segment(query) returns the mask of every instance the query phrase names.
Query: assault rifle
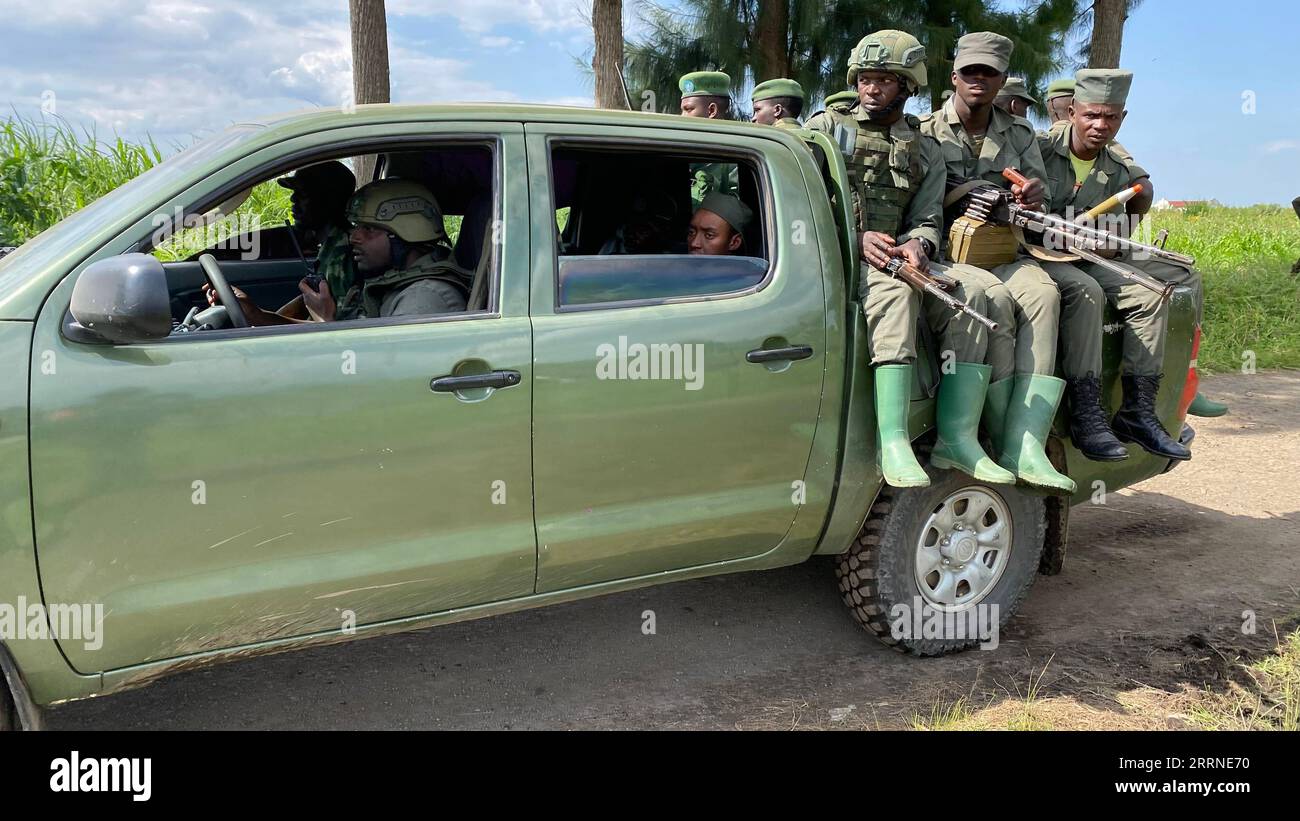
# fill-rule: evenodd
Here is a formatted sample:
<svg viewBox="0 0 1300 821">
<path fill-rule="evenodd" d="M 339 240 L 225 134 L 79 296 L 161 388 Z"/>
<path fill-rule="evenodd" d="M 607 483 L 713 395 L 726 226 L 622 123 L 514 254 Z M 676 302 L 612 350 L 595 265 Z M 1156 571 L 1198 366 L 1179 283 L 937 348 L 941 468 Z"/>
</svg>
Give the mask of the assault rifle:
<svg viewBox="0 0 1300 821">
<path fill-rule="evenodd" d="M 1163 282 L 1099 255 L 1095 249 L 1105 247 L 1131 252 L 1141 252 L 1161 260 L 1190 267 L 1195 264 L 1195 258 L 1167 250 L 1161 245 L 1145 244 L 1106 230 L 1073 222 L 1062 217 L 1029 209 L 1017 204 L 1009 191 L 990 184 L 972 187 L 965 196 L 965 214 L 971 218 L 995 224 L 1002 224 L 1041 234 L 1048 243 L 1082 259 L 1108 269 L 1168 299 L 1174 288 L 1174 284 Z M 1014 184 L 1023 185 L 1029 181 L 1015 169 L 1006 168 L 1002 175 Z M 968 185 L 968 181 L 951 175 L 948 180 L 949 189 Z"/>
<path fill-rule="evenodd" d="M 941 271 L 933 263 L 929 272 L 922 271 L 899 257 L 892 257 L 882 270 L 907 283 L 921 291 L 932 295 L 956 312 L 966 314 L 992 331 L 998 330 L 998 324 L 949 294 L 948 291 L 956 287 L 957 281 L 952 276 Z"/>
</svg>

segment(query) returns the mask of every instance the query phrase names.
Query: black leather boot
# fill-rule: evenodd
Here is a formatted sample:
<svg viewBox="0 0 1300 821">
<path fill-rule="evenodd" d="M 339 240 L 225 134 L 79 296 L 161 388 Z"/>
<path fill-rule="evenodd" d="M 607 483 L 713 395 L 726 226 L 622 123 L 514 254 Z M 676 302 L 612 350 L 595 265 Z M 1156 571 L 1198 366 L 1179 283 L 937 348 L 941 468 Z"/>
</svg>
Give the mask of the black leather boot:
<svg viewBox="0 0 1300 821">
<path fill-rule="evenodd" d="M 1136 376 L 1124 375 L 1122 379 L 1123 385 L 1123 405 L 1112 421 L 1112 427 L 1117 437 L 1122 441 L 1136 443 L 1145 450 L 1155 455 L 1178 460 L 1187 460 L 1191 458 L 1190 450 L 1171 437 L 1156 415 L 1155 404 L 1161 376 Z"/>
<path fill-rule="evenodd" d="M 1066 380 L 1069 400 L 1069 422 L 1071 439 L 1078 450 L 1089 460 L 1108 462 L 1124 460 L 1129 456 L 1127 450 L 1115 435 L 1107 421 L 1100 399 L 1101 389 L 1099 378 L 1088 376 Z"/>
</svg>

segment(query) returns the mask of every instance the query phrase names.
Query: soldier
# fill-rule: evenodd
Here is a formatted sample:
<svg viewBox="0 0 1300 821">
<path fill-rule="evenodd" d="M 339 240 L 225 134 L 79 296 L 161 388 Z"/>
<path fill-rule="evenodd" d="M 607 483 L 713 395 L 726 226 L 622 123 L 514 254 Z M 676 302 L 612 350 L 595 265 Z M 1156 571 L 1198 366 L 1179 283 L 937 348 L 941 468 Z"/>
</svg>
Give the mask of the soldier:
<svg viewBox="0 0 1300 821">
<path fill-rule="evenodd" d="M 689 117 L 732 120 L 730 92 L 731 78 L 725 73 L 717 71 L 698 71 L 686 74 L 679 78 L 679 88 L 681 92 L 681 115 Z M 710 192 L 735 193 L 739 187 L 738 165 L 734 163 L 696 163 L 690 165 L 692 202 L 697 207 Z"/>
<path fill-rule="evenodd" d="M 1023 79 L 1009 76 L 994 100 L 994 105 L 1017 117 L 1027 117 L 1030 107 L 1037 104 L 1037 100 L 1030 95 Z"/>
<path fill-rule="evenodd" d="M 346 206 L 356 188 L 355 175 L 340 161 L 327 161 L 299 169 L 292 176 L 279 179 L 279 185 L 293 192 L 291 198 L 293 229 L 304 247 L 317 247 L 314 273 L 322 277 L 337 294 L 350 285 L 355 275 L 352 256 L 348 240 L 349 228 L 345 215 Z M 308 318 L 302 297 L 296 297 L 277 312 L 295 320 Z"/>
<path fill-rule="evenodd" d="M 825 98 L 824 104 L 827 108 L 842 103 L 846 103 L 852 106 L 858 102 L 858 95 L 856 90 L 847 90 L 834 93 Z"/>
<path fill-rule="evenodd" d="M 911 34 L 887 29 L 862 38 L 849 56 L 847 82 L 859 90 L 856 104 L 839 103 L 809 120 L 805 127 L 829 134 L 846 156 L 863 267 L 860 285 L 872 359 L 881 469 L 887 483 L 897 487 L 925 487 L 930 481 L 911 448 L 908 421 L 916 349 L 916 323 L 922 312 L 956 366 L 944 369 L 940 382 L 936 416 L 938 437 L 930 462 L 939 468 L 957 468 L 987 483 L 1013 483 L 1016 478 L 989 458 L 978 441 L 978 426 L 991 371 L 987 362 L 989 343 L 982 326 L 881 270 L 894 258 L 900 258 L 925 271 L 939 248 L 945 171 L 936 143 L 921 136 L 919 119 L 902 111 L 907 99 L 927 83 L 924 48 Z M 954 296 L 982 313 L 989 312 L 987 290 L 997 283 L 962 272 Z"/>
<path fill-rule="evenodd" d="M 1053 212 L 1067 216 L 1084 212 L 1135 183 L 1134 169 L 1124 163 L 1111 144 L 1126 113 L 1124 109 L 1133 73 L 1117 69 L 1087 69 L 1078 71 L 1068 126 L 1039 135 L 1039 146 L 1044 159 Z M 1134 442 L 1149 452 L 1170 459 L 1189 460 L 1190 451 L 1167 433 L 1155 414 L 1155 401 L 1161 378 L 1168 309 L 1159 295 L 1107 269 L 1081 261 L 1076 265 L 1094 277 L 1123 316 L 1123 405 L 1110 424 L 1122 441 Z M 1120 253 L 1118 261 L 1159 280 L 1180 283 L 1192 289 L 1200 322 L 1201 291 L 1198 273 L 1162 261 L 1137 259 L 1132 254 Z M 1101 327 L 1095 331 L 1095 344 L 1087 346 L 1089 361 L 1085 367 L 1099 375 L 1101 371 Z M 1133 208 L 1136 198 L 1127 203 L 1128 214 L 1136 216 L 1146 211 Z"/>
<path fill-rule="evenodd" d="M 715 192 L 708 195 L 693 214 L 687 233 L 688 254 L 721 255 L 733 255 L 743 253 L 744 232 L 752 220 L 752 210 L 735 196 Z"/>
<path fill-rule="evenodd" d="M 730 95 L 731 79 L 726 73 L 715 71 L 698 71 L 686 74 L 679 78 L 679 89 L 681 93 L 681 115 L 690 117 L 732 120 Z"/>
<path fill-rule="evenodd" d="M 1154 201 L 1154 190 L 1150 183 L 1149 174 L 1135 162 L 1130 152 L 1117 141 L 1113 139 L 1109 145 L 1110 151 L 1126 165 L 1134 182 L 1143 184 L 1143 190 L 1129 202 L 1129 213 L 1146 213 Z M 1072 77 L 1052 82 L 1048 88 L 1047 102 L 1052 132 L 1064 129 L 1070 124 L 1070 107 L 1074 98 L 1075 81 Z M 1190 415 L 1205 417 L 1217 417 L 1225 415 L 1229 409 L 1227 405 L 1207 398 L 1198 392 L 1187 410 Z M 1202 304 L 1198 302 L 1198 324 Z"/>
<path fill-rule="evenodd" d="M 788 79 L 772 79 L 756 85 L 752 93 L 751 99 L 753 107 L 753 122 L 790 130 L 800 129 L 799 117 L 803 112 L 805 97 L 802 87 L 796 81 Z"/>
<path fill-rule="evenodd" d="M 1054 128 L 1060 123 L 1066 123 L 1069 118 L 1068 110 L 1074 94 L 1075 83 L 1073 78 L 1064 78 L 1051 82 L 1048 87 L 1045 102 L 1049 118 L 1049 127 Z"/>
<path fill-rule="evenodd" d="M 1043 447 L 1068 383 L 1055 376 L 1059 332 L 1067 347 L 1076 333 L 1089 339 L 1101 327 L 1104 302 L 1100 287 L 1087 275 L 1064 264 L 1054 277 L 1033 259 L 1024 255 L 990 269 L 1008 288 L 1015 305 L 1017 335 L 1014 348 L 1014 375 L 991 384 L 983 416 L 1000 463 L 1029 484 L 1072 493 L 1076 483 L 1053 467 Z M 1044 205 L 1043 167 L 1033 128 L 1027 121 L 992 105 L 1003 83 L 1014 43 L 1006 37 L 990 32 L 974 32 L 959 38 L 951 78 L 955 90 L 940 110 L 923 119 L 922 132 L 939 143 L 947 175 L 1009 187 L 1001 172 L 1008 167 L 1018 168 L 1030 181 L 1024 188 L 1009 186 L 1018 201 L 1029 208 Z M 1091 439 L 1079 447 L 1088 454 L 1122 458 L 1128 453 L 1112 435 L 1109 442 Z M 1073 375 L 1068 356 L 1064 369 L 1068 378 Z"/>
</svg>

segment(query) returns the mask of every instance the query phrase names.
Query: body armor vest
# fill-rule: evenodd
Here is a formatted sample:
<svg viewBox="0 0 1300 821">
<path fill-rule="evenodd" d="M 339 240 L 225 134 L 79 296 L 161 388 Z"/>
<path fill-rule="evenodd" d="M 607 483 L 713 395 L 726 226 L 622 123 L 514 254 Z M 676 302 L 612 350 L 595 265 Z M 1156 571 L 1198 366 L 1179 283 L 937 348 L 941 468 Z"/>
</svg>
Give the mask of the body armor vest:
<svg viewBox="0 0 1300 821">
<path fill-rule="evenodd" d="M 896 237 L 900 232 L 907 205 L 916 193 L 924 175 L 921 163 L 919 119 L 909 113 L 888 128 L 860 124 L 849 111 L 849 104 L 831 106 L 827 113 L 835 124 L 834 136 L 844 156 L 852 188 L 855 218 L 860 231 L 877 231 Z"/>
</svg>

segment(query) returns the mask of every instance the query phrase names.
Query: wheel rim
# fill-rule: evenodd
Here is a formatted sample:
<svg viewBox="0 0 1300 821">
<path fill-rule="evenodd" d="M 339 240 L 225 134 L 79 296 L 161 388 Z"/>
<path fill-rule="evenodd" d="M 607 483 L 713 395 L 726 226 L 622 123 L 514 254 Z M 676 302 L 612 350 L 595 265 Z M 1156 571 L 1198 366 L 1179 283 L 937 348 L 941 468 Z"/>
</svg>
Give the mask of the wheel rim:
<svg viewBox="0 0 1300 821">
<path fill-rule="evenodd" d="M 918 589 L 928 605 L 945 612 L 955 612 L 973 607 L 995 587 L 1008 565 L 1012 546 L 1012 524 L 1009 509 L 1000 496 L 984 488 L 968 487 L 951 494 L 936 507 L 921 529 L 916 551 L 915 572 Z"/>
</svg>

